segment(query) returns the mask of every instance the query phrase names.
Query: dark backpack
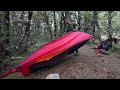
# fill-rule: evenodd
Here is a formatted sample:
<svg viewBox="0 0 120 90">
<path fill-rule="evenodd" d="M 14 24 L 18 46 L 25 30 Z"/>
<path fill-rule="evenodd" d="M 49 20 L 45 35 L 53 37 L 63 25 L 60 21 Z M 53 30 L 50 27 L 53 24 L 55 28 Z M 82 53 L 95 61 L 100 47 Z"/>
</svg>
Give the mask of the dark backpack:
<svg viewBox="0 0 120 90">
<path fill-rule="evenodd" d="M 112 40 L 106 39 L 108 40 L 102 41 L 102 43 L 101 44 L 103 49 L 107 50 L 107 51 L 112 48 Z"/>
</svg>

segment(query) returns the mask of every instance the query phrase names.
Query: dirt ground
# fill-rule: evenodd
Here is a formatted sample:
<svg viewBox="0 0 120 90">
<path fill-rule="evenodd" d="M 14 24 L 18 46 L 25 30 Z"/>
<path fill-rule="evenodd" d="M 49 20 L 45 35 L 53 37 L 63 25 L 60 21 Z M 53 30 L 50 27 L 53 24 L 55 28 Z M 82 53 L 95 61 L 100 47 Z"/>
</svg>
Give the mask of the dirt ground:
<svg viewBox="0 0 120 90">
<path fill-rule="evenodd" d="M 120 79 L 120 55 L 119 53 L 111 52 L 110 55 L 104 55 L 100 54 L 96 55 L 93 49 L 90 49 L 94 46 L 90 46 L 86 44 L 87 45 L 85 45 L 79 49 L 79 54 L 78 56 L 74 56 L 74 54 L 69 55 L 64 58 L 60 63 L 55 65 L 51 67 L 44 68 L 38 71 L 27 76 L 24 76 L 20 73 L 16 73 L 9 75 L 3 79 L 45 79 L 49 74 L 58 73 L 61 79 Z"/>
</svg>

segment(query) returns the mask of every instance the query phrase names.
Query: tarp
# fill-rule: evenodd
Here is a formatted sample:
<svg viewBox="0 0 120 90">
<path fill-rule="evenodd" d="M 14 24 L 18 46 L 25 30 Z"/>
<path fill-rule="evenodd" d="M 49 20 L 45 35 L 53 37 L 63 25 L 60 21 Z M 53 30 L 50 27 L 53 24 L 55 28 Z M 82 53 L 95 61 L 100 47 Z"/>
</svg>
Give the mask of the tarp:
<svg viewBox="0 0 120 90">
<path fill-rule="evenodd" d="M 18 67 L 13 68 L 4 74 L 3 76 L 5 76 L 14 72 L 22 72 L 24 76 L 25 75 L 28 75 L 30 72 L 29 66 L 30 68 L 33 64 L 38 63 L 45 61 L 49 61 L 50 60 L 54 57 L 66 51 L 75 45 L 79 43 L 90 39 L 94 37 L 93 36 L 87 33 L 83 32 L 76 31 L 78 32 L 70 32 L 64 35 L 58 39 L 55 40 L 47 44 L 46 44 L 40 48 L 32 54 L 29 56 L 17 66 Z"/>
</svg>

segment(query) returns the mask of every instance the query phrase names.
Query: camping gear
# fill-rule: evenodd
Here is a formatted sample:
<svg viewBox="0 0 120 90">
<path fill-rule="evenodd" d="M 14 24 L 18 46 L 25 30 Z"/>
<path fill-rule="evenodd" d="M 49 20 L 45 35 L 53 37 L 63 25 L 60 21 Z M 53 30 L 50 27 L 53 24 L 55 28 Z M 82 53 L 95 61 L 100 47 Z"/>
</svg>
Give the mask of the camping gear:
<svg viewBox="0 0 120 90">
<path fill-rule="evenodd" d="M 93 36 L 87 33 L 78 31 L 76 32 L 70 32 L 51 42 L 46 44 L 45 45 L 41 47 L 29 56 L 23 61 L 18 65 L 15 67 L 14 67 L 2 75 L 2 77 L 3 77 L 9 74 L 16 72 L 20 72 L 25 76 L 29 74 L 29 73 L 42 67 L 43 67 L 55 64 L 61 61 L 61 57 L 62 58 L 67 55 L 72 53 L 77 49 L 78 49 L 83 46 L 86 42 L 92 38 L 93 38 Z"/>
<path fill-rule="evenodd" d="M 101 42 L 101 44 L 98 44 L 96 48 L 94 49 L 98 49 L 96 52 L 96 54 L 101 53 L 105 55 L 109 55 L 109 53 L 107 51 L 112 48 L 112 39 L 106 39 L 106 40 Z"/>
</svg>

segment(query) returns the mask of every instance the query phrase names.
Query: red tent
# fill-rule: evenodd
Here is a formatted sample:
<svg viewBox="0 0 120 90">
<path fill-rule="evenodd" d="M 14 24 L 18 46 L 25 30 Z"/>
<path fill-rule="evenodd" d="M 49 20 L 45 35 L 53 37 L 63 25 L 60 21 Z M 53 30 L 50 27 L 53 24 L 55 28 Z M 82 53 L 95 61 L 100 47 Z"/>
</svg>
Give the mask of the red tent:
<svg viewBox="0 0 120 90">
<path fill-rule="evenodd" d="M 64 35 L 58 39 L 51 42 L 43 46 L 36 51 L 28 57 L 23 61 L 16 67 L 13 68 L 4 74 L 2 75 L 5 76 L 14 72 L 22 72 L 23 75 L 28 75 L 33 68 L 36 68 L 46 66 L 53 63 L 62 60 L 59 58 L 74 52 L 77 49 L 84 45 L 89 39 L 93 38 L 93 36 L 84 32 L 80 32 L 78 31 L 76 32 L 70 32 Z"/>
</svg>

